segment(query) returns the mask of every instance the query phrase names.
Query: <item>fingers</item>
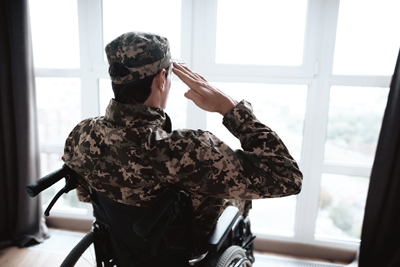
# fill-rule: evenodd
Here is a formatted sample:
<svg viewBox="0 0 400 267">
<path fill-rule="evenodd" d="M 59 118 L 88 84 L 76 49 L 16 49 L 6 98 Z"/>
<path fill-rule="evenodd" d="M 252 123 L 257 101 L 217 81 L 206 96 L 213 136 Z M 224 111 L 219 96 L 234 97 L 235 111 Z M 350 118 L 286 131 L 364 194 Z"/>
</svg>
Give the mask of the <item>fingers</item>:
<svg viewBox="0 0 400 267">
<path fill-rule="evenodd" d="M 208 83 L 206 79 L 201 75 L 193 71 L 187 67 L 176 63 L 173 63 L 173 71 L 190 89 L 185 93 L 185 97 L 194 102 L 197 106 L 206 111 L 213 112 L 218 112 L 223 115 L 224 115 L 238 103 L 217 88 Z"/>
<path fill-rule="evenodd" d="M 195 103 L 197 103 L 203 99 L 203 96 L 197 92 L 193 90 L 191 90 L 191 89 L 187 91 L 184 95 L 184 96 L 190 100 L 191 100 Z"/>
<path fill-rule="evenodd" d="M 182 66 L 174 63 L 173 73 L 179 77 L 184 83 L 190 87 L 190 85 L 194 82 L 194 78 L 189 75 Z"/>
<path fill-rule="evenodd" d="M 206 79 L 201 75 L 188 68 L 187 66 L 182 66 L 184 70 L 185 70 L 187 74 L 195 80 L 199 80 L 205 82 L 206 82 Z"/>
<path fill-rule="evenodd" d="M 187 67 L 179 64 L 174 63 L 173 67 L 174 65 L 173 71 L 190 89 L 185 95 L 185 96 L 193 101 L 198 101 L 198 97 L 203 97 L 203 95 L 205 88 L 204 86 L 207 81 L 200 75 L 194 72 Z"/>
<path fill-rule="evenodd" d="M 173 66 L 173 72 L 182 80 L 186 83 L 184 79 L 194 81 L 199 81 L 206 82 L 206 80 L 204 77 L 188 68 L 189 67 L 176 63 L 174 63 Z"/>
<path fill-rule="evenodd" d="M 201 80 L 204 82 L 207 82 L 207 80 L 201 75 L 197 73 L 196 74 L 199 78 Z"/>
</svg>

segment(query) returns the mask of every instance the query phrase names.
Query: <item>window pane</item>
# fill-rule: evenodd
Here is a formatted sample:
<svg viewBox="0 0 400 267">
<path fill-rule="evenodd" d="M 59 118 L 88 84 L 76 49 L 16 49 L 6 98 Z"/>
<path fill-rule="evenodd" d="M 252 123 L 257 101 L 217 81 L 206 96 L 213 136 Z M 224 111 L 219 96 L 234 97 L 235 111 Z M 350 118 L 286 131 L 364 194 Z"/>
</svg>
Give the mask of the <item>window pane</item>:
<svg viewBox="0 0 400 267">
<path fill-rule="evenodd" d="M 160 34 L 168 38 L 170 43 L 172 57 L 180 58 L 181 22 L 181 0 L 171 0 L 167 1 L 163 0 L 148 0 L 144 1 L 120 0 L 103 0 L 103 47 L 116 37 L 126 32 L 133 31 L 145 31 Z M 106 60 L 105 53 L 103 58 Z"/>
<path fill-rule="evenodd" d="M 350 87 L 332 86 L 330 95 L 329 113 L 327 135 L 325 146 L 325 161 L 338 163 L 364 165 L 371 166 L 373 162 L 383 116 L 386 105 L 388 93 L 388 88 L 364 87 Z"/>
<path fill-rule="evenodd" d="M 80 79 L 76 78 L 42 78 L 36 77 L 36 92 L 38 116 L 39 128 L 39 142 L 42 144 L 58 145 L 63 147 L 66 139 L 70 132 L 81 119 L 81 98 Z"/>
<path fill-rule="evenodd" d="M 372 0 L 354 0 L 350 1 L 340 1 L 339 15 L 334 58 L 333 73 L 347 75 L 392 75 L 394 70 L 396 58 L 399 52 L 400 42 L 400 35 L 398 34 L 400 22 L 400 16 L 397 14 L 400 9 L 400 1 L 396 0 L 384 0 L 380 1 Z"/>
<path fill-rule="evenodd" d="M 303 58 L 303 48 L 306 20 L 307 0 L 282 0 L 278 1 L 268 0 L 218 0 L 217 21 L 216 63 L 225 64 L 277 65 L 301 65 Z"/>
<path fill-rule="evenodd" d="M 115 97 L 114 96 L 111 85 L 111 80 L 109 79 L 99 79 L 99 114 L 104 117 L 106 109 L 111 99 Z"/>
<path fill-rule="evenodd" d="M 172 80 L 171 90 L 170 91 L 166 108 L 166 111 L 172 122 L 172 130 L 186 128 L 187 114 L 187 100 L 184 96 L 184 94 L 188 89 L 187 85 L 185 85 L 182 81 L 178 80 Z"/>
<path fill-rule="evenodd" d="M 30 0 L 30 18 L 32 33 L 32 37 L 34 60 L 34 64 L 36 68 L 80 68 L 79 53 L 79 34 L 77 8 L 77 1 L 65 0 L 54 1 L 52 0 Z"/>
<path fill-rule="evenodd" d="M 187 86 L 183 84 L 180 80 L 172 80 L 171 90 L 170 91 L 168 100 L 166 110 L 165 110 L 170 117 L 172 122 L 172 129 L 186 128 L 187 110 L 187 100 L 184 96 L 185 91 L 187 90 Z M 111 98 L 114 98 L 114 95 L 112 91 L 110 79 L 99 79 L 100 110 L 100 114 L 103 116 Z"/>
<path fill-rule="evenodd" d="M 65 141 L 70 132 L 81 119 L 81 92 L 80 79 L 76 78 L 42 78 L 36 77 L 36 94 L 38 115 L 39 131 L 39 139 L 41 150 L 41 177 L 61 167 L 63 163 L 61 159 Z M 71 191 L 69 194 L 63 194 L 54 206 L 53 211 L 72 212 L 82 214 L 87 214 L 86 209 L 87 205 L 78 201 L 75 191 Z M 65 185 L 65 179 L 62 180 L 42 193 L 42 204 L 47 206 L 56 193 Z"/>
<path fill-rule="evenodd" d="M 239 101 L 243 99 L 247 100 L 252 104 L 255 115 L 260 121 L 268 126 L 278 134 L 282 139 L 293 157 L 299 160 L 301 156 L 303 137 L 303 130 L 306 107 L 308 86 L 304 85 L 283 85 L 236 83 L 212 83 L 218 88 L 225 92 L 233 98 Z M 240 143 L 222 124 L 222 115 L 215 113 L 207 113 L 207 129 L 215 134 L 233 148 L 240 148 Z"/>
<path fill-rule="evenodd" d="M 348 176 L 344 175 L 328 174 L 322 174 L 321 183 L 319 205 L 319 209 L 317 218 L 315 236 L 322 238 L 347 239 L 358 241 L 360 239 L 365 206 L 369 183 L 369 179 L 365 177 Z"/>
<path fill-rule="evenodd" d="M 289 197 L 277 198 L 273 198 L 257 200 L 253 200 L 252 205 L 253 206 L 249 214 L 251 222 L 252 231 L 256 234 L 266 234 L 275 235 L 294 236 L 294 227 L 296 211 L 297 196 L 289 196 Z"/>
</svg>

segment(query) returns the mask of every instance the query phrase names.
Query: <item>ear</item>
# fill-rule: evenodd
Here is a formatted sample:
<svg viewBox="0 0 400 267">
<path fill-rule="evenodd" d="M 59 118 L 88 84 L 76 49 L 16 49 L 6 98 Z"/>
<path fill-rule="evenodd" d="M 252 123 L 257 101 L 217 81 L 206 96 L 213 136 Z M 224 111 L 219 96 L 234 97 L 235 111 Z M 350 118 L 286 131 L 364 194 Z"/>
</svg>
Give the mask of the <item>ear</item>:
<svg viewBox="0 0 400 267">
<path fill-rule="evenodd" d="M 161 71 L 157 73 L 154 79 L 154 80 L 156 87 L 162 90 L 164 90 L 165 81 L 166 81 L 165 75 L 166 71 L 167 70 L 163 69 Z"/>
</svg>

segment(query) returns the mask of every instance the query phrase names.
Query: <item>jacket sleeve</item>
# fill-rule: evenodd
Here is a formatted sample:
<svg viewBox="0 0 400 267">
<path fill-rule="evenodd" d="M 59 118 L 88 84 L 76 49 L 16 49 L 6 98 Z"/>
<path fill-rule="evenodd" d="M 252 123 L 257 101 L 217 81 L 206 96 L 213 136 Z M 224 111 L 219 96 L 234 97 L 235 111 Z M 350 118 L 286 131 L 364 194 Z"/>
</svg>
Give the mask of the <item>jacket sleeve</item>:
<svg viewBox="0 0 400 267">
<path fill-rule="evenodd" d="M 201 133 L 196 137 L 199 143 L 195 155 L 196 166 L 186 179 L 181 180 L 185 187 L 190 187 L 203 194 L 223 198 L 246 199 L 255 199 L 273 197 L 279 197 L 298 194 L 301 190 L 303 176 L 297 164 L 278 135 L 268 127 L 257 120 L 252 111 L 251 103 L 242 101 L 223 117 L 223 123 L 228 130 L 240 140 L 242 149 L 234 151 L 224 142 L 211 133 L 206 131 Z"/>
</svg>

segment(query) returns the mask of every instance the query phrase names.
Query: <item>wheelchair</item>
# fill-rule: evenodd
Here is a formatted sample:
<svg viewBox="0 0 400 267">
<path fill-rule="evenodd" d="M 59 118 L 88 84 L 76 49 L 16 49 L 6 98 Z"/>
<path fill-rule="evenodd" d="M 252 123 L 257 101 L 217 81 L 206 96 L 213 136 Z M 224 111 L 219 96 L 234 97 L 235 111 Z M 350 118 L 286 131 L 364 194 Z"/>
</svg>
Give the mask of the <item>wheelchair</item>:
<svg viewBox="0 0 400 267">
<path fill-rule="evenodd" d="M 234 267 L 246 266 L 251 267 L 255 260 L 253 253 L 253 242 L 255 238 L 251 231 L 249 217 L 243 218 L 236 207 L 228 206 L 221 215 L 209 236 L 201 247 L 196 245 L 196 230 L 190 193 L 172 185 L 164 188 L 162 193 L 150 208 L 136 207 L 116 202 L 97 192 L 89 187 L 93 208 L 94 220 L 91 231 L 83 237 L 62 262 L 61 267 L 74 266 L 87 248 L 93 244 L 94 248 L 97 267 L 123 267 L 127 266 L 148 267 L 157 266 Z M 54 197 L 45 211 L 45 216 L 49 216 L 51 209 L 60 196 L 76 188 L 79 184 L 78 174 L 64 164 L 61 168 L 43 177 L 25 188 L 29 196 L 34 197 L 63 178 L 65 178 L 65 186 Z"/>
</svg>

